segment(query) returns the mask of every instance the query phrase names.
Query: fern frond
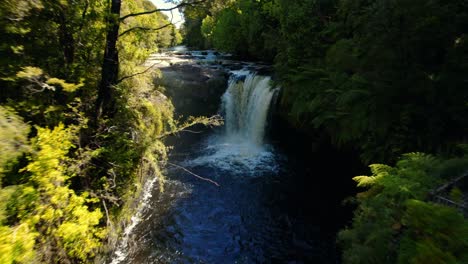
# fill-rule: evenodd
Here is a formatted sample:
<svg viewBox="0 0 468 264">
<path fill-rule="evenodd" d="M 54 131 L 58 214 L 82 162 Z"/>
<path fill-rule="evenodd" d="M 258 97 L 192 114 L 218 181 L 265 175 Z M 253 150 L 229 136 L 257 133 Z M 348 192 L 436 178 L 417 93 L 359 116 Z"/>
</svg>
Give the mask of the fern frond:
<svg viewBox="0 0 468 264">
<path fill-rule="evenodd" d="M 383 176 L 356 176 L 352 178 L 352 179 L 358 183 L 357 186 L 360 187 L 368 187 L 374 185 L 379 178 Z"/>
<path fill-rule="evenodd" d="M 386 174 L 388 174 L 392 167 L 384 164 L 373 164 L 369 165 L 370 168 L 372 173 L 375 175 Z"/>
</svg>

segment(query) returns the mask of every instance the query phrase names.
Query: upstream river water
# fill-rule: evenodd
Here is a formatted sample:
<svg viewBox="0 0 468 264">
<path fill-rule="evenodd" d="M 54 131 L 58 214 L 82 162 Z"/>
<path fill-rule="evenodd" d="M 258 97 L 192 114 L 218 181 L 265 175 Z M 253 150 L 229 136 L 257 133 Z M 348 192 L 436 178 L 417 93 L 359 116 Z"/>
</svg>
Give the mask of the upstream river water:
<svg viewBox="0 0 468 264">
<path fill-rule="evenodd" d="M 225 117 L 225 125 L 196 135 L 180 135 L 172 151 L 166 173 L 167 180 L 161 193 L 156 180 L 147 182 L 139 210 L 125 231 L 109 263 L 332 263 L 340 263 L 339 250 L 336 245 L 336 232 L 350 220 L 350 209 L 342 206 L 341 202 L 350 192 L 350 182 L 340 180 L 346 178 L 345 171 L 349 171 L 342 155 L 328 149 L 310 153 L 307 142 L 303 141 L 294 133 L 271 124 L 271 105 L 280 89 L 273 87 L 269 76 L 258 75 L 253 71 L 242 69 L 231 72 L 226 91 L 220 99 L 220 113 Z M 219 186 L 207 181 L 201 180 L 177 166 L 183 167 L 198 175 L 215 181 Z"/>
</svg>

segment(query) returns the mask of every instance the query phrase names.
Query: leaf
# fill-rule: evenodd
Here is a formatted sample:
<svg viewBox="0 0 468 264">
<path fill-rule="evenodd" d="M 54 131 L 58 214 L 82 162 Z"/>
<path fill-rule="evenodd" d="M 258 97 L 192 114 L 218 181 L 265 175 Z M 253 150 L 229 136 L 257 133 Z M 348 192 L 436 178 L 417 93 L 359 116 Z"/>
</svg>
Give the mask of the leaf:
<svg viewBox="0 0 468 264">
<path fill-rule="evenodd" d="M 64 80 L 56 78 L 51 78 L 47 80 L 46 83 L 50 85 L 60 85 L 66 93 L 67 92 L 73 92 L 80 88 L 84 86 L 84 83 L 74 84 L 65 82 Z"/>
<path fill-rule="evenodd" d="M 380 177 L 370 176 L 356 176 L 352 178 L 352 179 L 358 183 L 357 186 L 360 187 L 368 187 L 374 185 L 379 178 Z"/>
</svg>

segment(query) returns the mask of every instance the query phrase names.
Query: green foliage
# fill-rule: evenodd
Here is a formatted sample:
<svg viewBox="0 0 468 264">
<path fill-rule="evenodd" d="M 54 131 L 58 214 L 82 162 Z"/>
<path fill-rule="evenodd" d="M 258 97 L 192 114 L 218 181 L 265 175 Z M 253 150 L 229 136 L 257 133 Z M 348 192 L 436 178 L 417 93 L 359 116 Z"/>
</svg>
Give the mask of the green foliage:
<svg viewBox="0 0 468 264">
<path fill-rule="evenodd" d="M 166 158 L 166 148 L 158 137 L 167 130 L 173 129 L 172 106 L 165 96 L 155 89 L 152 81 L 157 71 L 146 71 L 145 59 L 161 48 L 180 43 L 180 33 L 162 13 L 132 17 L 122 23 L 119 41 L 119 83 L 113 87 L 115 97 L 114 116 L 94 123 L 95 103 L 106 43 L 106 31 L 116 20 L 109 17 L 110 1 L 97 0 L 90 1 L 50 0 L 18 1 L 0 0 L 0 82 L 2 93 L 0 100 L 0 180 L 0 263 L 91 263 L 109 235 L 107 228 L 111 227 L 122 203 L 143 180 L 143 176 L 156 174 L 163 181 L 158 165 Z M 155 9 L 150 1 L 122 1 L 122 15 Z M 107 222 L 102 221 L 101 205 L 106 206 Z"/>
<path fill-rule="evenodd" d="M 23 152 L 27 150 L 28 146 L 28 140 L 27 135 L 29 131 L 29 126 L 22 121 L 21 117 L 18 116 L 10 109 L 0 106 L 0 150 L 1 148 L 0 157 L 0 189 L 1 187 L 1 181 L 4 171 L 4 170 L 8 170 L 11 165 L 10 163 L 14 162 Z"/>
<path fill-rule="evenodd" d="M 77 114 L 81 115 L 79 107 L 81 100 L 75 96 L 81 90 L 85 90 L 85 85 L 82 78 L 78 84 L 72 83 L 68 83 L 64 80 L 49 76 L 41 69 L 37 67 L 26 66 L 16 73 L 14 77 L 9 78 L 9 85 L 18 88 L 18 94 L 8 99 L 8 105 L 22 115 L 26 120 L 39 125 L 57 126 L 60 122 L 67 123 L 72 123 L 76 124 L 80 121 L 85 121 L 80 117 L 83 120 L 77 120 Z"/>
<path fill-rule="evenodd" d="M 216 25 L 213 30 L 214 46 L 219 49 L 225 51 L 235 52 L 241 54 L 246 52 L 243 50 L 246 46 L 240 44 L 246 42 L 242 35 L 240 21 L 240 11 L 234 9 L 228 8 L 230 9 L 225 9 L 220 12 Z"/>
<path fill-rule="evenodd" d="M 58 126 L 53 130 L 38 128 L 38 135 L 33 142 L 33 153 L 30 158 L 30 162 L 25 170 L 31 174 L 31 182 L 38 192 L 38 200 L 35 207 L 24 221 L 37 229 L 40 235 L 38 252 L 45 262 L 54 261 L 66 257 L 83 261 L 93 256 L 100 245 L 100 240 L 105 233 L 103 229 L 97 227 L 102 216 L 101 209 L 89 210 L 87 204 L 95 200 L 89 199 L 87 193 L 78 195 L 66 185 L 71 175 L 67 174 L 66 155 L 72 145 L 70 132 L 62 126 Z M 49 251 L 51 245 L 58 245 L 58 252 Z"/>
<path fill-rule="evenodd" d="M 360 187 L 365 187 L 369 190 L 357 195 L 358 207 L 354 214 L 353 226 L 340 232 L 339 238 L 344 248 L 344 263 L 464 263 L 467 257 L 468 239 L 468 221 L 455 209 L 427 202 L 430 191 L 445 181 L 439 177 L 451 169 L 453 162 L 449 160 L 443 160 L 430 155 L 419 153 L 411 153 L 403 156 L 397 163 L 395 167 L 379 164 L 370 165 L 372 176 L 359 176 L 354 178 Z M 461 164 L 461 168 L 467 170 L 467 164 Z"/>
<path fill-rule="evenodd" d="M 402 220 L 404 226 L 408 228 L 401 239 L 400 251 L 398 263 L 465 263 L 468 259 L 468 253 L 466 249 L 468 248 L 468 221 L 459 213 L 455 209 L 416 200 L 409 200 L 406 204 L 407 208 Z"/>
<path fill-rule="evenodd" d="M 47 84 L 52 85 L 57 85 L 61 86 L 64 91 L 67 92 L 74 92 L 78 89 L 84 86 L 84 84 L 83 83 L 77 84 L 66 83 L 65 81 L 57 78 L 51 78 L 47 80 Z"/>
<path fill-rule="evenodd" d="M 143 177 L 142 173 L 149 175 L 156 174 L 162 184 L 164 180 L 159 170 L 159 163 L 166 158 L 166 148 L 160 140 L 159 136 L 174 126 L 172 113 L 173 107 L 170 101 L 159 91 L 154 87 L 153 80 L 159 72 L 153 69 L 146 71 L 150 65 L 144 63 L 150 54 L 156 52 L 158 48 L 170 45 L 172 28 L 166 28 L 163 32 L 134 30 L 121 37 L 118 44 L 120 61 L 119 76 L 131 76 L 136 73 L 146 72 L 133 77 L 124 79 L 115 87 L 116 105 L 116 113 L 112 119 L 100 121 L 104 128 L 112 128 L 97 135 L 97 139 L 102 146 L 99 151 L 93 150 L 97 154 L 92 156 L 92 164 L 99 164 L 99 166 L 90 165 L 89 169 L 92 174 L 100 175 L 99 179 L 106 179 L 93 182 L 110 195 L 121 197 L 130 191 L 139 192 L 132 187 L 139 186 Z M 122 32 L 135 27 L 159 27 L 169 22 L 165 16 L 159 14 L 155 16 L 144 16 L 128 19 Z M 146 1 L 141 1 L 123 2 L 122 14 L 140 12 L 154 9 L 153 5 Z M 106 188 L 115 185 L 113 190 Z M 127 45 L 130 41 L 133 45 Z M 119 166 L 110 165 L 115 164 Z"/>
<path fill-rule="evenodd" d="M 178 41 L 172 39 L 178 37 L 174 33 L 175 28 L 172 25 L 158 30 L 153 30 L 164 26 L 171 23 L 170 22 L 167 17 L 161 13 L 157 13 L 150 16 L 140 16 L 128 18 L 121 27 L 121 34 L 126 31 L 133 28 L 131 34 L 122 35 L 120 39 L 119 51 L 121 52 L 121 56 L 127 54 L 131 54 L 134 56 L 132 59 L 124 58 L 123 63 L 130 62 L 134 63 L 143 62 L 147 58 L 149 54 L 156 52 L 160 48 L 171 46 L 172 43 Z M 122 15 L 130 13 L 135 13 L 152 10 L 156 8 L 150 1 L 124 1 L 122 7 Z M 133 43 L 133 45 L 124 45 L 124 43 Z"/>
<path fill-rule="evenodd" d="M 94 255 L 101 244 L 100 240 L 105 236 L 105 229 L 98 227 L 102 214 L 99 209 L 90 210 L 89 205 L 96 201 L 88 198 L 88 193 L 78 195 L 67 185 L 72 174 L 67 168 L 69 160 L 66 155 L 72 146 L 70 130 L 65 129 L 62 124 L 52 130 L 37 127 L 37 137 L 33 139 L 31 148 L 33 152 L 28 156 L 29 164 L 22 170 L 29 175 L 28 180 L 25 184 L 6 187 L 0 190 L 0 231 L 2 235 L 0 241 L 0 250 L 2 258 L 2 263 L 29 263 L 34 259 L 38 261 L 48 263 L 69 260 L 78 260 L 85 261 Z"/>
<path fill-rule="evenodd" d="M 187 42 L 204 37 L 200 42 L 211 44 L 215 48 L 248 57 L 275 62 L 276 78 L 283 90 L 281 105 L 285 118 L 298 128 L 308 131 L 318 130 L 329 134 L 337 146 L 352 145 L 361 149 L 362 160 L 366 163 L 392 161 L 403 153 L 415 150 L 453 154 L 456 150 L 456 145 L 466 140 L 468 109 L 466 105 L 468 95 L 464 73 L 468 70 L 467 50 L 468 6 L 460 1 L 414 1 L 398 0 L 358 1 L 342 0 L 310 1 L 264 0 L 258 1 L 236 0 L 229 1 L 213 0 L 207 3 L 203 11 L 185 10 L 190 19 L 186 20 Z"/>
<path fill-rule="evenodd" d="M 203 35 L 205 38 L 209 38 L 212 36 L 215 24 L 214 18 L 208 15 L 202 20 L 201 31 Z"/>
<path fill-rule="evenodd" d="M 200 5 L 190 6 L 184 7 L 184 15 L 185 21 L 182 29 L 184 34 L 183 35 L 183 41 L 187 46 L 197 48 L 207 48 L 209 42 L 204 37 L 202 31 L 202 23 L 203 19 L 209 15 L 210 5 L 214 3 L 214 1 L 207 1 Z"/>
<path fill-rule="evenodd" d="M 453 187 L 450 192 L 449 195 L 451 200 L 457 203 L 463 203 L 463 193 L 460 188 L 456 187 Z"/>
<path fill-rule="evenodd" d="M 23 70 L 19 71 L 15 76 L 21 79 L 33 80 L 37 79 L 43 75 L 43 73 L 42 69 L 36 67 L 26 66 L 28 67 L 24 67 Z"/>
<path fill-rule="evenodd" d="M 312 1 L 264 0 L 255 1 L 239 0 L 223 1 L 211 0 L 204 11 L 185 10 L 190 17 L 186 22 L 187 43 L 195 39 L 200 43 L 207 43 L 217 49 L 269 61 L 274 59 L 276 79 L 283 89 L 281 103 L 283 117 L 300 129 L 328 134 L 335 145 L 359 148 L 363 162 L 393 162 L 403 153 L 416 150 L 446 155 L 459 154 L 459 145 L 465 143 L 468 130 L 468 91 L 466 87 L 466 73 L 468 69 L 468 47 L 467 43 L 468 5 L 462 1 L 397 0 L 393 1 L 339 0 Z M 465 263 L 467 248 L 466 220 L 453 209 L 427 202 L 431 188 L 467 171 L 467 157 L 445 160 L 419 153 L 404 154 L 394 167 L 381 164 L 370 165 L 372 175 L 354 177 L 358 185 L 369 189 L 357 196 L 359 206 L 355 213 L 352 227 L 339 233 L 345 249 L 344 260 L 348 263 Z M 459 202 L 463 197 L 462 190 L 454 188 L 449 195 Z"/>
<path fill-rule="evenodd" d="M 275 26 L 270 23 L 274 20 L 271 16 L 274 1 L 249 1 L 245 0 L 235 1 L 227 1 L 216 0 L 207 2 L 206 7 L 187 8 L 184 11 L 186 17 L 185 26 L 186 35 L 185 40 L 188 44 L 192 46 L 209 48 L 213 47 L 222 51 L 232 52 L 245 57 L 260 58 L 271 61 L 274 55 L 275 45 L 270 41 L 274 41 L 274 36 L 276 32 Z"/>
<path fill-rule="evenodd" d="M 37 233 L 32 232 L 27 224 L 21 224 L 12 228 L 4 226 L 0 226 L 0 262 L 5 264 L 16 263 L 32 263 L 35 259 L 35 253 L 34 248 L 35 240 L 38 235 Z"/>
</svg>

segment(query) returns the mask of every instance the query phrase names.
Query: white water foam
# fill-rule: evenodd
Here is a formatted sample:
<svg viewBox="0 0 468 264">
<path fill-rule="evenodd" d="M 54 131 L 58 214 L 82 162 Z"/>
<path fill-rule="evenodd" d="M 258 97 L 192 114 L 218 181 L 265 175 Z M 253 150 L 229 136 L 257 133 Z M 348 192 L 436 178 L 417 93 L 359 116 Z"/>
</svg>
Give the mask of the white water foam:
<svg viewBox="0 0 468 264">
<path fill-rule="evenodd" d="M 245 141 L 243 138 L 235 137 L 228 137 L 221 135 L 216 135 L 209 138 L 205 141 L 204 146 L 201 150 L 199 156 L 194 159 L 186 160 L 182 165 L 189 167 L 206 166 L 228 171 L 231 173 L 240 174 L 256 175 L 265 171 L 277 171 L 277 164 L 273 150 L 269 145 L 261 146 L 257 146 Z"/>
<path fill-rule="evenodd" d="M 192 167 L 201 166 L 207 166 L 229 171 L 235 173 L 249 174 L 253 175 L 265 171 L 277 171 L 277 165 L 272 147 L 264 143 L 265 130 L 267 125 L 269 109 L 273 98 L 278 89 L 272 89 L 271 84 L 271 78 L 267 76 L 259 76 L 247 70 L 242 70 L 238 71 L 233 71 L 230 79 L 228 88 L 222 97 L 222 102 L 221 109 L 225 117 L 225 131 L 220 135 L 215 135 L 209 138 L 205 141 L 201 150 L 201 155 L 194 159 L 185 161 L 183 165 Z"/>
<path fill-rule="evenodd" d="M 134 229 L 142 220 L 143 212 L 147 208 L 152 197 L 152 193 L 154 185 L 157 180 L 157 176 L 154 176 L 151 180 L 146 183 L 143 189 L 142 196 L 138 207 L 134 216 L 131 217 L 130 225 L 127 226 L 124 230 L 121 240 L 113 254 L 112 260 L 109 264 L 118 264 L 123 262 L 127 258 L 128 254 L 128 249 L 129 241 Z"/>
</svg>

